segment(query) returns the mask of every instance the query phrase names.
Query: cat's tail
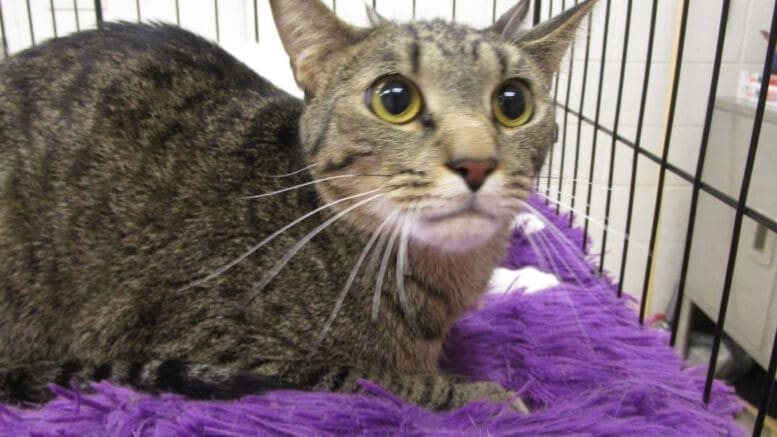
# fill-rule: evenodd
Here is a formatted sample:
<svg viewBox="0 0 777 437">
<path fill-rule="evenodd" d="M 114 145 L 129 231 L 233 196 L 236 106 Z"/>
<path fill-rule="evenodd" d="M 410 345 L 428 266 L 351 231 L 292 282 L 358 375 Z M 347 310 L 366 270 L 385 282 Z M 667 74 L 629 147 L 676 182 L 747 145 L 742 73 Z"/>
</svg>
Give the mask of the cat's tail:
<svg viewBox="0 0 777 437">
<path fill-rule="evenodd" d="M 143 391 L 155 393 L 164 392 L 178 393 L 194 399 L 234 399 L 251 394 L 257 394 L 270 390 L 299 388 L 274 378 L 258 375 L 228 367 L 204 364 L 194 364 L 175 359 L 149 361 L 144 363 L 121 361 L 96 365 L 92 363 L 76 359 L 71 359 L 58 362 L 43 362 L 13 366 L 0 367 L 0 401 L 13 404 L 26 402 L 41 403 L 50 400 L 54 395 L 50 388 L 51 383 L 70 388 L 75 383 L 79 390 L 90 391 L 89 383 L 106 380 L 118 385 L 124 385 Z"/>
</svg>

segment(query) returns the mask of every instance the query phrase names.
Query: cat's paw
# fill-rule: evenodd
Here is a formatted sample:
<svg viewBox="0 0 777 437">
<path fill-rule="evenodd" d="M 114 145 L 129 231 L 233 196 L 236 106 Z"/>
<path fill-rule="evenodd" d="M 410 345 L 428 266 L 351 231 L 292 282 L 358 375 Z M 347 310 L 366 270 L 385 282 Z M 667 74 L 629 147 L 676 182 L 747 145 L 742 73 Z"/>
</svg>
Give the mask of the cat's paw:
<svg viewBox="0 0 777 437">
<path fill-rule="evenodd" d="M 513 391 L 507 390 L 497 383 L 489 381 L 481 381 L 477 382 L 458 383 L 456 392 L 452 400 L 451 405 L 453 408 L 462 407 L 472 402 L 485 400 L 496 403 L 511 403 L 511 409 L 520 412 L 527 414 L 530 412 L 526 405 Z"/>
</svg>

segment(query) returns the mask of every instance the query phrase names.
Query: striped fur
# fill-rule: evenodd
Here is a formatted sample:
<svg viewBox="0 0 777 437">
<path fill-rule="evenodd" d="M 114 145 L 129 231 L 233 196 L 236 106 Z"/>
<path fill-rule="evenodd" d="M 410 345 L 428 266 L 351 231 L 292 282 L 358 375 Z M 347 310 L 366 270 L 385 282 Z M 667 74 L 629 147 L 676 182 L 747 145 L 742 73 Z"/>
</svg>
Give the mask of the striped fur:
<svg viewBox="0 0 777 437">
<path fill-rule="evenodd" d="M 438 21 L 399 25 L 375 16 L 376 27 L 361 30 L 340 22 L 317 0 L 272 0 L 273 11 L 299 83 L 307 91 L 304 103 L 277 89 L 216 46 L 182 30 L 163 25 L 108 24 L 102 28 L 51 41 L 8 58 L 0 66 L 0 400 L 39 401 L 48 398 L 47 384 L 105 379 L 154 392 L 173 391 L 199 398 L 231 398 L 277 388 L 357 392 L 359 378 L 371 379 L 411 401 L 442 410 L 479 399 L 508 401 L 513 395 L 495 384 L 440 374 L 437 363 L 445 336 L 457 317 L 475 305 L 506 248 L 509 222 L 552 142 L 554 119 L 547 91 L 551 73 L 593 0 L 543 27 L 525 33 L 515 25 L 526 9 L 518 6 L 492 28 L 483 31 Z M 488 152 L 499 166 L 479 194 L 489 210 L 474 227 L 456 214 L 436 223 L 431 216 L 446 206 L 421 207 L 467 188 L 445 163 Z M 381 74 L 402 72 L 419 84 L 425 99 L 424 113 L 407 125 L 393 127 L 377 119 L 364 105 L 364 93 Z M 516 74 L 532 86 L 537 114 L 524 128 L 507 130 L 496 125 L 488 107 L 494 86 Z M 295 245 L 301 246 L 295 257 L 285 255 Z M 245 251 L 266 239 L 259 251 Z M 422 239 L 440 231 L 445 238 Z"/>
</svg>

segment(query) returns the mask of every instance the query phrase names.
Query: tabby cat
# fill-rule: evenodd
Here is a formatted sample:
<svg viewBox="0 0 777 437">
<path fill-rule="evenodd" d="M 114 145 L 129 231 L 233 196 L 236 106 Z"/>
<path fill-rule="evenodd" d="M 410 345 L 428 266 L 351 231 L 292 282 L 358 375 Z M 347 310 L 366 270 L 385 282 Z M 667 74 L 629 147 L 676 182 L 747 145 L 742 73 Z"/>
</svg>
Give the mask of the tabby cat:
<svg viewBox="0 0 777 437">
<path fill-rule="evenodd" d="M 347 26 L 318 0 L 271 0 L 272 11 L 296 79 L 305 94 L 304 103 L 282 92 L 212 43 L 167 25 L 117 24 L 53 40 L 8 58 L 0 66 L 0 398 L 5 402 L 42 401 L 50 397 L 47 384 L 104 379 L 153 392 L 172 391 L 198 398 L 232 398 L 277 387 L 357 393 L 361 377 L 382 385 L 408 400 L 432 409 L 448 409 L 479 399 L 509 401 L 514 395 L 498 385 L 440 373 L 437 364 L 446 334 L 457 318 L 477 304 L 491 273 L 506 253 L 511 219 L 528 195 L 554 137 L 554 109 L 548 94 L 552 75 L 595 0 L 588 0 L 528 32 L 520 27 L 529 5 L 523 0 L 486 30 L 438 21 L 395 24 L 370 11 L 370 28 Z"/>
</svg>

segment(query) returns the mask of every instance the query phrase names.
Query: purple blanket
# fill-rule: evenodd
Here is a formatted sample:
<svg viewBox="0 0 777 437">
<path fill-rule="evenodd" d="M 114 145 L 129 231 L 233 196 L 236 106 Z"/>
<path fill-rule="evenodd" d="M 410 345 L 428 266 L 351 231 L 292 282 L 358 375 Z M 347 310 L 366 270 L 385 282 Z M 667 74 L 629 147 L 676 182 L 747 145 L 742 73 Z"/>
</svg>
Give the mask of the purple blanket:
<svg viewBox="0 0 777 437">
<path fill-rule="evenodd" d="M 361 434 L 440 435 L 586 435 L 597 436 L 744 435 L 731 418 L 741 407 L 731 389 L 716 383 L 709 406 L 701 403 L 704 369 L 687 368 L 669 347 L 666 334 L 638 325 L 632 301 L 616 298 L 614 284 L 591 273 L 589 265 L 569 242 L 579 246 L 581 231 L 564 227 L 565 221 L 535 199 L 531 205 L 549 221 L 556 223 L 562 232 L 534 228 L 531 234 L 517 230 L 505 266 L 514 270 L 530 266 L 556 275 L 561 284 L 536 293 L 515 292 L 486 298 L 482 308 L 463 318 L 450 335 L 442 365 L 449 371 L 498 382 L 520 393 L 532 410 L 530 415 L 513 412 L 504 406 L 480 402 L 446 413 L 435 413 L 410 405 L 365 380 L 366 395 L 352 395 L 288 392 L 276 392 L 232 402 L 191 401 L 175 395 L 152 396 L 104 383 L 94 384 L 96 393 L 86 395 L 55 387 L 57 398 L 39 409 L 19 409 L 0 405 L 0 435 L 199 435 L 244 436 L 262 434 L 303 435 Z"/>
</svg>

